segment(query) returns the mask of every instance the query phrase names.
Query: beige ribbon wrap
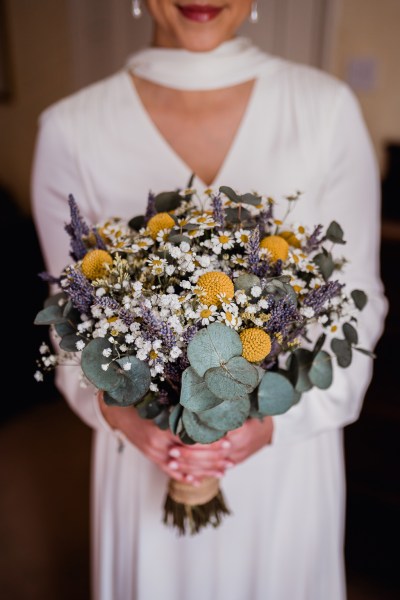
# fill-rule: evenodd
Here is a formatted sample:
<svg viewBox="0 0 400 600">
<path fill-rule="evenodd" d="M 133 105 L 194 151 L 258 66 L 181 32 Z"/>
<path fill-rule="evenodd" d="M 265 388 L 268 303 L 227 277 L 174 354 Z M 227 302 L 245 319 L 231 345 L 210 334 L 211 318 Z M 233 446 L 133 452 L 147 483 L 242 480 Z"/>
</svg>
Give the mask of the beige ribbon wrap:
<svg viewBox="0 0 400 600">
<path fill-rule="evenodd" d="M 189 506 L 199 506 L 207 503 L 219 494 L 219 480 L 216 478 L 205 478 L 200 484 L 200 485 L 196 487 L 190 484 L 171 479 L 170 478 L 168 491 L 169 495 L 175 502 Z"/>
</svg>

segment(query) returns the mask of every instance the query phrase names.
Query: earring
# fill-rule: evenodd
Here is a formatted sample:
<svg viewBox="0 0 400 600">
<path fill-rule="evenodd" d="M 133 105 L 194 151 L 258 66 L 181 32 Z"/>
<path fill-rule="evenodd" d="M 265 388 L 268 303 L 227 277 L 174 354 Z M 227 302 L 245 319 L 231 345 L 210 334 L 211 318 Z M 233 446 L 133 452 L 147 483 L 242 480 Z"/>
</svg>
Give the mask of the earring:
<svg viewBox="0 0 400 600">
<path fill-rule="evenodd" d="M 249 19 L 252 24 L 253 24 L 257 23 L 259 18 L 258 11 L 258 4 L 257 0 L 253 0 L 251 8 L 250 18 Z"/>
<path fill-rule="evenodd" d="M 132 15 L 135 19 L 139 19 L 142 15 L 142 11 L 141 2 L 140 0 L 132 0 L 132 5 L 131 9 Z"/>
</svg>

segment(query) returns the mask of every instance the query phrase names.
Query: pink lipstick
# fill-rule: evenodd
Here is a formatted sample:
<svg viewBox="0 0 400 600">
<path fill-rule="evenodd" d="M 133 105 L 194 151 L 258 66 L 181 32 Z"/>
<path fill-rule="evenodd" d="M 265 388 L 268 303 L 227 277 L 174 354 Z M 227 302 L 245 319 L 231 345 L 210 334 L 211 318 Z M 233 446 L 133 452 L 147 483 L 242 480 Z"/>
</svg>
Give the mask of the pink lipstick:
<svg viewBox="0 0 400 600">
<path fill-rule="evenodd" d="M 177 7 L 183 16 L 188 19 L 197 22 L 201 23 L 205 23 L 210 21 L 217 17 L 221 12 L 223 10 L 222 7 L 218 7 L 210 5 L 191 4 L 189 5 L 177 5 Z"/>
</svg>

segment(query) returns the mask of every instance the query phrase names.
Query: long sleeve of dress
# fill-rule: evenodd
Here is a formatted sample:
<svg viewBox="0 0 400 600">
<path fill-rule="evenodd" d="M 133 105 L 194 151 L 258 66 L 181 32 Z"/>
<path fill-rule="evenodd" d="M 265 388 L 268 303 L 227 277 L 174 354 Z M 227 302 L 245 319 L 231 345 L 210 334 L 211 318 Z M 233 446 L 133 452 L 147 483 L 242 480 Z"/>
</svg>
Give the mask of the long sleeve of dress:
<svg viewBox="0 0 400 600">
<path fill-rule="evenodd" d="M 68 202 L 68 196 L 71 192 L 79 201 L 79 206 L 84 218 L 90 219 L 92 209 L 88 200 L 90 193 L 76 154 L 71 143 L 73 138 L 68 129 L 68 121 L 60 119 L 60 112 L 49 109 L 41 115 L 32 173 L 32 211 L 47 271 L 57 277 L 62 269 L 72 260 L 69 255 L 69 238 L 63 227 L 70 221 Z M 57 387 L 71 407 L 86 424 L 93 428 L 108 427 L 100 412 L 94 388 L 81 388 L 79 365 L 62 365 L 57 367 L 55 383 Z"/>
<path fill-rule="evenodd" d="M 382 333 L 387 304 L 379 272 L 380 224 L 380 198 L 378 170 L 370 139 L 357 101 L 349 88 L 341 85 L 332 119 L 328 115 L 325 127 L 328 132 L 325 153 L 327 157 L 326 171 L 328 175 L 324 191 L 320 199 L 319 214 L 326 225 L 335 219 L 345 231 L 346 246 L 336 247 L 338 257 L 343 247 L 343 254 L 349 262 L 338 278 L 346 282 L 347 290 L 361 289 L 367 293 L 368 303 L 358 317 L 359 346 L 372 351 Z M 334 358 L 334 378 L 332 386 L 327 390 L 313 389 L 303 395 L 299 403 L 284 414 L 274 418 L 274 444 L 293 442 L 327 430 L 345 426 L 358 418 L 364 397 L 373 373 L 373 359 L 353 350 L 353 361 L 347 369 L 338 367 Z"/>
</svg>

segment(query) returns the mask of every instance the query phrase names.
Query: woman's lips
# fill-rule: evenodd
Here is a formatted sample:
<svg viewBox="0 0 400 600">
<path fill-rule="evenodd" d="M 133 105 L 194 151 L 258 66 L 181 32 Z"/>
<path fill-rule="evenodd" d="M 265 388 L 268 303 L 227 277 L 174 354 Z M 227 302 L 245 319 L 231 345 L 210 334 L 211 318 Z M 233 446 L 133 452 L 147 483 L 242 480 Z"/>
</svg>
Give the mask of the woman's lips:
<svg viewBox="0 0 400 600">
<path fill-rule="evenodd" d="M 222 10 L 222 7 L 218 7 L 210 5 L 189 4 L 191 5 L 178 5 L 178 9 L 184 17 L 190 20 L 202 23 L 208 22 L 212 20 L 218 16 Z"/>
</svg>

